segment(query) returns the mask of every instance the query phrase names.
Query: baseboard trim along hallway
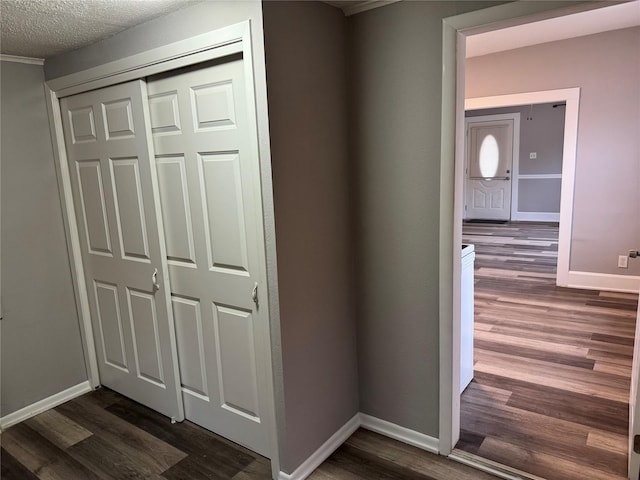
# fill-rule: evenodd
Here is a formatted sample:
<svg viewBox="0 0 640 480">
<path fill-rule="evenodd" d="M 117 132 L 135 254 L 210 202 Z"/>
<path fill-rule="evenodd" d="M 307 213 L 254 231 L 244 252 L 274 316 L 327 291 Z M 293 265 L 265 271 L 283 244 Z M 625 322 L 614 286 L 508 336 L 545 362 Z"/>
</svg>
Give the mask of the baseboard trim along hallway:
<svg viewBox="0 0 640 480">
<path fill-rule="evenodd" d="M 316 469 L 337 449 L 360 427 L 361 422 L 359 412 L 337 431 L 319 448 L 310 456 L 297 468 L 290 474 L 281 471 L 277 480 L 304 480 Z"/>
<path fill-rule="evenodd" d="M 89 381 L 85 381 L 41 400 L 0 418 L 0 431 L 7 429 L 13 425 L 53 408 L 86 393 L 92 390 Z"/>
<path fill-rule="evenodd" d="M 340 447 L 360 427 L 380 434 L 399 441 L 422 449 L 432 453 L 438 454 L 438 439 L 366 414 L 358 413 L 353 417 L 335 433 L 291 474 L 280 472 L 278 480 L 304 480 Z"/>
<path fill-rule="evenodd" d="M 571 288 L 575 288 L 593 290 L 600 290 L 630 293 L 639 293 L 640 287 L 640 276 L 632 276 L 573 271 L 568 271 L 567 286 Z"/>
<path fill-rule="evenodd" d="M 360 413 L 360 417 L 361 421 L 360 426 L 363 428 L 402 442 L 422 449 L 435 454 L 439 454 L 439 439 L 418 432 L 365 414 Z"/>
</svg>

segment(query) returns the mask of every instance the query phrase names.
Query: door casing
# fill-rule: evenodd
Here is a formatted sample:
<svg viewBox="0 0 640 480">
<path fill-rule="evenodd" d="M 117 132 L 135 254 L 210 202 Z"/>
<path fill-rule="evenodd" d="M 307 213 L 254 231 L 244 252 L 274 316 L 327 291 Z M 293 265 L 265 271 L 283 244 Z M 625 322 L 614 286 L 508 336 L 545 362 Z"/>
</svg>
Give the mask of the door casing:
<svg viewBox="0 0 640 480">
<path fill-rule="evenodd" d="M 640 301 L 638 305 L 636 320 L 635 338 L 633 354 L 632 371 L 629 405 L 629 445 L 628 450 L 629 454 L 628 463 L 628 477 L 631 479 L 638 478 L 638 473 L 640 470 L 640 454 L 635 453 L 634 446 L 635 435 L 640 434 L 640 412 L 638 409 L 640 406 L 640 392 L 638 389 L 639 385 L 640 365 Z"/>
<path fill-rule="evenodd" d="M 440 384 L 439 395 L 439 453 L 470 464 L 476 468 L 498 474 L 504 478 L 512 478 L 486 464 L 451 455 L 460 433 L 460 401 L 458 389 L 460 378 L 459 350 L 460 332 L 460 288 L 457 280 L 461 274 L 460 245 L 462 241 L 462 227 L 464 163 L 464 110 L 494 107 L 502 105 L 465 102 L 465 47 L 466 37 L 475 34 L 562 16 L 605 6 L 606 2 L 596 2 L 551 10 L 536 2 L 517 1 L 512 3 L 443 19 L 443 68 L 441 121 L 440 238 L 439 248 L 440 268 L 439 283 L 442 287 L 439 296 L 439 347 Z M 563 181 L 572 182 L 567 187 L 563 184 L 563 197 L 572 198 L 575 161 L 576 137 L 571 138 L 565 130 L 565 154 L 574 159 L 570 162 L 566 155 L 563 161 Z M 569 247 L 572 202 L 563 201 L 565 209 L 561 207 L 561 214 L 566 216 L 564 226 L 560 232 L 560 242 Z M 562 91 L 572 100 L 576 122 L 579 97 L 579 87 Z M 558 271 L 565 268 L 568 273 L 568 249 L 559 255 Z M 543 92 L 536 92 L 542 100 L 523 103 L 544 103 L 548 101 Z M 567 117 L 571 116 L 568 100 Z"/>
<path fill-rule="evenodd" d="M 277 433 L 280 429 L 276 423 L 276 409 L 281 411 L 283 402 L 280 398 L 276 401 L 275 395 L 282 390 L 278 294 L 276 262 L 274 213 L 266 93 L 266 79 L 264 66 L 259 62 L 254 65 L 254 52 L 256 48 L 251 39 L 251 20 L 242 22 L 199 35 L 66 76 L 51 80 L 44 84 L 54 150 L 54 154 L 69 254 L 89 383 L 94 388 L 100 384 L 89 305 L 80 247 L 78 227 L 75 216 L 70 179 L 64 140 L 59 99 L 70 95 L 142 78 L 238 53 L 243 55 L 246 81 L 247 102 L 256 107 L 251 109 L 251 120 L 256 125 L 257 137 L 253 143 L 253 151 L 259 157 L 262 213 L 260 228 L 263 234 L 265 249 L 261 251 L 260 282 L 267 287 L 266 295 L 261 297 L 261 303 L 268 316 L 270 331 L 267 353 L 268 389 L 268 402 L 266 406 L 265 421 L 269 422 L 272 476 L 277 479 L 280 469 L 280 443 Z M 262 48 L 257 54 L 258 59 L 263 59 L 264 52 Z"/>
<path fill-rule="evenodd" d="M 509 4 L 443 19 L 443 57 L 441 157 L 440 226 L 440 285 L 444 286 L 440 291 L 440 356 L 439 449 L 441 454 L 480 470 L 492 473 L 502 478 L 515 478 L 510 473 L 485 462 L 460 456 L 451 452 L 459 437 L 460 401 L 456 387 L 459 383 L 459 350 L 456 346 L 460 336 L 460 289 L 455 279 L 459 278 L 461 271 L 459 251 L 462 237 L 462 225 L 464 157 L 459 153 L 464 151 L 464 109 L 504 106 L 509 104 L 482 103 L 484 99 L 472 99 L 465 101 L 465 38 L 470 35 L 562 16 L 608 6 L 607 2 L 589 2 L 564 8 L 546 11 L 544 6 L 534 2 L 518 1 Z M 562 179 L 562 190 L 559 256 L 558 261 L 558 284 L 562 286 L 561 275 L 566 273 L 565 281 L 570 283 L 569 253 L 573 204 L 569 195 L 573 196 L 577 131 L 577 117 L 580 88 L 563 89 L 568 97 L 565 125 L 569 117 L 574 117 L 576 134 L 572 137 L 565 131 Z M 542 101 L 529 101 L 521 103 L 544 103 L 555 100 L 544 96 L 549 92 L 532 92 L 541 97 Z M 504 95 L 496 98 L 516 97 L 518 95 Z M 571 155 L 567 159 L 567 147 Z"/>
</svg>

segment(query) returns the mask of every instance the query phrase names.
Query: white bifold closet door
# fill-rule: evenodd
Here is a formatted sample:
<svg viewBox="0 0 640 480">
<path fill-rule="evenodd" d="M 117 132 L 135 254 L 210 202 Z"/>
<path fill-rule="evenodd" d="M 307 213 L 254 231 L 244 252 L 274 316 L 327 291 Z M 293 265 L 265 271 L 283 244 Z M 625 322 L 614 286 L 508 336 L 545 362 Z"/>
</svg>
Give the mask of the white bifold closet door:
<svg viewBox="0 0 640 480">
<path fill-rule="evenodd" d="M 194 422 L 266 456 L 270 456 L 268 423 L 265 416 L 268 396 L 267 351 L 269 347 L 268 317 L 259 304 L 259 295 L 267 295 L 263 282 L 264 266 L 259 168 L 255 122 L 251 114 L 242 56 L 234 56 L 197 68 L 188 68 L 148 79 L 149 105 L 171 286 L 171 295 L 177 335 L 179 363 L 186 417 Z"/>
<path fill-rule="evenodd" d="M 101 383 L 178 421 L 184 418 L 177 359 L 175 336 L 166 271 L 166 257 L 161 230 L 154 165 L 151 161 L 146 84 L 142 81 L 135 81 L 61 99 L 62 120 L 89 302 Z"/>
</svg>

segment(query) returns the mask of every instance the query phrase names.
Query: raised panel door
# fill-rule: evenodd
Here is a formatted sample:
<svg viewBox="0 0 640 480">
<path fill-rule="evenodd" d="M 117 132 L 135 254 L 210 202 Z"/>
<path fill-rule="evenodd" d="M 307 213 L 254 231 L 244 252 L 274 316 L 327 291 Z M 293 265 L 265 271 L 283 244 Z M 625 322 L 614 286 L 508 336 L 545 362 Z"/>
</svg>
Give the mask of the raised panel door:
<svg viewBox="0 0 640 480">
<path fill-rule="evenodd" d="M 235 57 L 213 66 L 186 70 L 149 79 L 149 103 L 169 268 L 186 418 L 266 456 L 270 455 L 268 423 L 266 419 L 267 378 L 268 318 L 251 295 L 255 289 L 263 290 L 259 250 L 264 248 L 259 219 L 261 215 L 258 157 L 250 143 L 255 141 L 255 127 L 250 125 L 243 59 Z"/>
<path fill-rule="evenodd" d="M 83 259 L 101 383 L 178 421 L 184 418 L 172 313 L 167 285 L 165 249 L 161 235 L 159 208 L 154 200 L 157 195 L 155 163 L 151 163 L 146 86 L 142 80 L 64 98 L 60 101 L 71 182 Z"/>
</svg>

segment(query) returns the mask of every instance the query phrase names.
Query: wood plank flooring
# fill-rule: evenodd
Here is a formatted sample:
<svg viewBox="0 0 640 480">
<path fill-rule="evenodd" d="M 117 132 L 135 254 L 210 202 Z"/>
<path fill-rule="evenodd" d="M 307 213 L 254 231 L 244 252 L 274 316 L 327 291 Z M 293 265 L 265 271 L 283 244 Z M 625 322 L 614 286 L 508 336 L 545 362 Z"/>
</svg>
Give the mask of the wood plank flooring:
<svg viewBox="0 0 640 480">
<path fill-rule="evenodd" d="M 310 476 L 308 480 L 454 480 L 498 480 L 494 476 L 452 461 L 442 456 L 431 454 L 417 448 L 366 430 L 360 429 L 355 433 Z"/>
<path fill-rule="evenodd" d="M 637 301 L 638 295 L 563 288 L 555 287 L 558 237 L 558 225 L 548 224 L 509 223 L 505 225 L 483 224 L 464 224 L 462 242 L 475 244 L 475 340 L 474 379 L 461 398 L 461 439 L 456 448 L 549 480 L 597 479 L 618 480 L 626 479 L 628 412 L 628 403 Z"/>
<path fill-rule="evenodd" d="M 267 480 L 271 478 L 270 461 L 189 422 L 171 424 L 168 419 L 108 389 L 99 389 L 11 427 L 0 435 L 1 480 L 113 480 L 128 479 L 163 480 Z M 466 466 L 365 430 L 359 430 L 308 478 L 312 480 L 496 480 L 493 476 L 476 471 Z"/>
<path fill-rule="evenodd" d="M 206 479 L 225 480 L 265 480 L 270 478 L 270 461 L 189 422 L 171 424 L 167 418 L 108 389 L 99 389 L 11 427 L 1 434 L 1 480 L 95 480 L 131 479 L 166 480 Z"/>
<path fill-rule="evenodd" d="M 475 379 L 462 396 L 461 409 L 462 438 L 457 448 L 550 480 L 616 480 L 625 478 L 629 382 L 637 296 L 558 288 L 554 286 L 558 228 L 548 225 L 473 225 L 464 225 L 464 241 L 476 244 L 476 348 Z M 107 389 L 99 389 L 10 428 L 0 435 L 1 480 L 100 480 L 125 479 L 171 480 L 266 480 L 270 478 L 270 461 L 189 422 L 172 425 L 166 418 Z M 496 478 L 436 455 L 361 429 L 333 454 L 311 475 L 310 480 L 491 480 Z"/>
</svg>

